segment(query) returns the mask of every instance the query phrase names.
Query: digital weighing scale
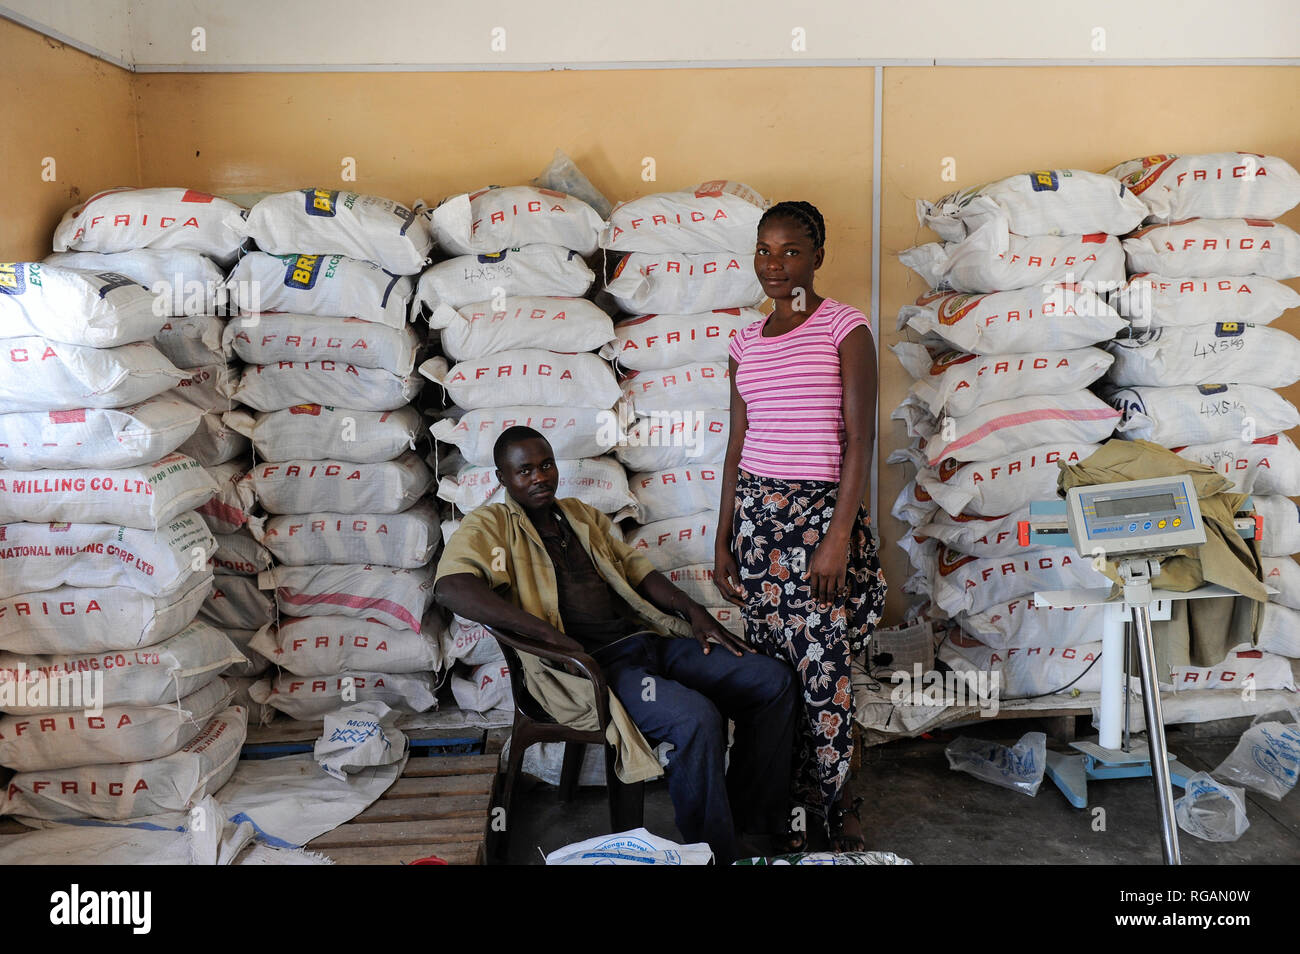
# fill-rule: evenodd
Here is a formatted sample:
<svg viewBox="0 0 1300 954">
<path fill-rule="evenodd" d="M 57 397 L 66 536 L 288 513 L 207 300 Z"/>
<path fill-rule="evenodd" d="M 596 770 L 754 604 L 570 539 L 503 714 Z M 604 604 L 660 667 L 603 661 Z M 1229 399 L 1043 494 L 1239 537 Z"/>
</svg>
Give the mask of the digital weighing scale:
<svg viewBox="0 0 1300 954">
<path fill-rule="evenodd" d="M 1123 584 L 1123 596 L 1111 600 L 1109 588 L 1035 592 L 1034 603 L 1040 608 L 1104 605 L 1099 739 L 1070 743 L 1080 754 L 1047 753 L 1046 773 L 1077 809 L 1087 807 L 1087 780 L 1154 776 L 1166 864 L 1181 864 L 1173 806 L 1172 783 L 1184 787 L 1192 771 L 1167 754 L 1151 621 L 1170 618 L 1171 600 L 1237 596 L 1233 590 L 1210 584 L 1187 593 L 1153 589 L 1152 580 L 1160 574 L 1159 559 L 1183 548 L 1203 545 L 1207 539 L 1195 487 L 1190 474 L 1070 488 L 1065 499 L 1030 504 L 1030 520 L 1018 523 L 1019 545 L 1074 546 L 1083 558 L 1102 558 L 1116 564 Z M 1134 627 L 1148 742 L 1129 740 L 1128 643 L 1123 632 L 1126 621 Z M 1262 538 L 1262 518 L 1258 516 L 1235 520 L 1238 531 Z"/>
</svg>

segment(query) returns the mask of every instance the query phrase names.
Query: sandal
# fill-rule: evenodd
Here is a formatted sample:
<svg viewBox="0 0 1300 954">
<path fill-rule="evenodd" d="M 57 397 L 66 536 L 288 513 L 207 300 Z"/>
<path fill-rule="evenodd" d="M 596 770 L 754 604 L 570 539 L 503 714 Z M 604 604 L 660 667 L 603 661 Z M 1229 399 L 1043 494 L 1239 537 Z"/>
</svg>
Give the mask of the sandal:
<svg viewBox="0 0 1300 954">
<path fill-rule="evenodd" d="M 848 808 L 843 807 L 843 799 L 832 807 L 829 813 L 830 843 L 831 850 L 836 853 L 865 851 L 865 838 L 862 834 L 851 835 L 844 832 L 844 817 L 850 815 L 861 824 L 860 808 L 865 800 L 860 796 L 854 799 Z"/>
</svg>

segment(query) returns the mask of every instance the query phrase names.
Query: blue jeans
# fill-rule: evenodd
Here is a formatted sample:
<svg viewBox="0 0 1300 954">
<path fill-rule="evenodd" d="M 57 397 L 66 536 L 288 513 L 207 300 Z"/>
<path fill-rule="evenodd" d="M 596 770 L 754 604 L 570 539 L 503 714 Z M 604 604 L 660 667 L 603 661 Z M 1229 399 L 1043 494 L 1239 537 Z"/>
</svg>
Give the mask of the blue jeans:
<svg viewBox="0 0 1300 954">
<path fill-rule="evenodd" d="M 760 834 L 788 829 L 792 747 L 801 705 L 799 683 L 790 667 L 769 657 L 750 653 L 738 658 L 716 644 L 706 656 L 696 640 L 639 633 L 606 647 L 595 655 L 608 684 L 642 733 L 653 743 L 670 742 L 674 747 L 665 773 L 678 827 L 686 843 L 705 841 L 711 846 L 718 864 L 728 864 L 737 857 L 736 830 Z M 729 771 L 726 767 L 728 718 L 736 724 Z"/>
</svg>

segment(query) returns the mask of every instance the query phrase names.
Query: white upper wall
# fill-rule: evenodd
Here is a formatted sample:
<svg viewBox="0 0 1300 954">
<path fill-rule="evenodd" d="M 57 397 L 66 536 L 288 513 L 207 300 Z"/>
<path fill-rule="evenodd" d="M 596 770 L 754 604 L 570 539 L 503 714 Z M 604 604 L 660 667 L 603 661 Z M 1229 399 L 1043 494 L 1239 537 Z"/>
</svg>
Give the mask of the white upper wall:
<svg viewBox="0 0 1300 954">
<path fill-rule="evenodd" d="M 867 61 L 1107 61 L 1282 59 L 1300 57 L 1300 4 L 1293 0 L 1088 0 L 821 0 L 801 6 L 788 0 L 566 0 L 544 3 L 533 0 L 388 0 L 359 4 L 354 0 L 4 0 L 0 12 L 25 22 L 37 21 L 82 44 L 134 63 L 137 69 L 416 68 L 526 68 L 531 66 L 624 64 Z M 201 28 L 204 49 L 196 50 L 195 30 Z M 793 49 L 801 34 L 803 50 Z"/>
<path fill-rule="evenodd" d="M 4 0 L 0 5 L 0 16 L 16 21 L 76 47 L 122 66 L 128 66 L 135 61 L 130 41 L 128 8 L 132 0 Z"/>
</svg>

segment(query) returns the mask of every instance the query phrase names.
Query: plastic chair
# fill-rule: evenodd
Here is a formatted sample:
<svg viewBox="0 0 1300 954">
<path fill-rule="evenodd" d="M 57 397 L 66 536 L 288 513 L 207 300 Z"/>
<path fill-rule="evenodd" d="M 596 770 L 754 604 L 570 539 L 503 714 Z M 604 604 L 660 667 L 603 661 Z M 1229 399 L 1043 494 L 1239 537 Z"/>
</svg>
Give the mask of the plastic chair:
<svg viewBox="0 0 1300 954">
<path fill-rule="evenodd" d="M 609 797 L 611 833 L 642 827 L 644 816 L 644 783 L 626 784 L 617 779 L 615 749 L 606 742 L 606 731 L 609 721 L 607 684 L 597 663 L 586 653 L 561 651 L 518 634 L 487 627 L 502 649 L 511 675 L 510 680 L 515 709 L 506 774 L 500 782 L 499 803 L 505 812 L 506 828 L 494 833 L 493 856 L 502 861 L 507 855 L 510 826 L 510 811 L 525 752 L 533 744 L 548 742 L 565 742 L 559 790 L 560 802 L 568 802 L 573 798 L 587 744 L 597 744 L 605 749 L 606 779 Z M 594 686 L 599 730 L 582 731 L 557 723 L 526 690 L 519 653 L 527 653 L 555 662 L 572 664 Z"/>
</svg>

